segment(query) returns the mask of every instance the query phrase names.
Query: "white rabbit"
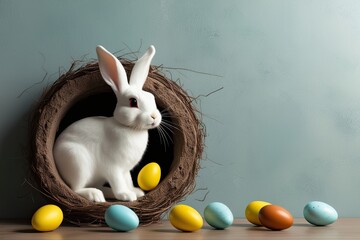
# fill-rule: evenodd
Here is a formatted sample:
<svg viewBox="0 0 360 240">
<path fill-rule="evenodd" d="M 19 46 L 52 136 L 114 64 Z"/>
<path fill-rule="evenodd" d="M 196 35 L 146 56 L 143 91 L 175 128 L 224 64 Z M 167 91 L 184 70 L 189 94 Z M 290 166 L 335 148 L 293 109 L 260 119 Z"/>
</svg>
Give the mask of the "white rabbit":
<svg viewBox="0 0 360 240">
<path fill-rule="evenodd" d="M 94 202 L 105 202 L 105 198 L 114 198 L 125 201 L 133 201 L 145 194 L 142 190 L 133 186 L 130 170 L 141 160 L 148 143 L 148 130 L 159 126 L 162 120 L 161 114 L 157 108 L 154 96 L 150 93 L 142 90 L 148 74 L 151 61 L 155 53 L 155 48 L 151 45 L 146 53 L 135 63 L 128 83 L 126 72 L 118 59 L 100 45 L 96 47 L 99 63 L 99 69 L 104 80 L 113 90 L 117 98 L 117 103 L 113 117 L 90 117 L 82 119 L 72 124 L 61 133 L 55 142 L 53 152 L 56 165 L 59 172 L 63 179 L 74 192 Z M 108 182 L 112 189 L 102 186 Z"/>
</svg>

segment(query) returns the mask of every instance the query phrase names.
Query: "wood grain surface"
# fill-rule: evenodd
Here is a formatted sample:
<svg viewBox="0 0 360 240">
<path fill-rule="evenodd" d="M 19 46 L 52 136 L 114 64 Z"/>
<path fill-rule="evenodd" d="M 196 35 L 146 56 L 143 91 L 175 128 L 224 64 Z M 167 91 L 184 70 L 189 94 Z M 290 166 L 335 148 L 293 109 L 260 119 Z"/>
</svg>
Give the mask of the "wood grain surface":
<svg viewBox="0 0 360 240">
<path fill-rule="evenodd" d="M 32 239 L 43 240 L 57 240 L 74 239 L 97 240 L 118 239 L 137 240 L 141 239 L 162 240 L 183 239 L 190 240 L 210 240 L 214 239 L 218 240 L 237 239 L 245 239 L 249 240 L 256 239 L 310 239 L 314 240 L 321 239 L 360 239 L 360 218 L 345 218 L 339 220 L 333 224 L 325 227 L 316 227 L 309 224 L 303 219 L 296 219 L 292 227 L 282 231 L 271 231 L 261 227 L 256 227 L 250 224 L 245 219 L 237 219 L 232 226 L 225 230 L 215 230 L 205 224 L 203 228 L 198 231 L 188 233 L 178 231 L 167 221 L 147 226 L 140 227 L 130 232 L 116 232 L 107 227 L 77 227 L 64 225 L 52 232 L 38 232 L 34 231 L 29 223 L 22 221 L 13 221 L 0 220 L 0 239 L 23 240 Z"/>
</svg>

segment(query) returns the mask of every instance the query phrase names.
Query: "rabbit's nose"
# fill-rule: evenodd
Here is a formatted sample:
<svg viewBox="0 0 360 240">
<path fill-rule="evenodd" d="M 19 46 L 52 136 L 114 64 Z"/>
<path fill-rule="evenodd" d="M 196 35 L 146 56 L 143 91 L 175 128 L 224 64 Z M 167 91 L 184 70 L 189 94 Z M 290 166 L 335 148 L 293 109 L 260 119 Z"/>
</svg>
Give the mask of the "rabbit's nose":
<svg viewBox="0 0 360 240">
<path fill-rule="evenodd" d="M 156 112 L 152 112 L 154 113 L 150 113 L 152 114 L 150 115 L 153 120 L 154 118 L 154 121 L 157 117 L 157 113 Z"/>
</svg>

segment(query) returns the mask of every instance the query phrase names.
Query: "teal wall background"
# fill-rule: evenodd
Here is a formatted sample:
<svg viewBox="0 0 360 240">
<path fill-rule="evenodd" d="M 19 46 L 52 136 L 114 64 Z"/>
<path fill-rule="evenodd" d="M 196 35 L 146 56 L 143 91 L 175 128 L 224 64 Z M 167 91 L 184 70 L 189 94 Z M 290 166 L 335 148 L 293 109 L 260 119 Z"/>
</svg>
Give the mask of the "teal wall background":
<svg viewBox="0 0 360 240">
<path fill-rule="evenodd" d="M 144 1 L 80 1 L 0 0 L 0 191 L 0 218 L 20 218 L 29 217 L 37 207 L 44 203 L 43 199 L 24 182 L 27 175 L 26 146 L 27 120 L 34 104 L 38 100 L 43 88 L 57 79 L 60 73 L 68 69 L 73 59 L 95 58 L 95 45 L 101 44 L 113 52 L 124 49 L 123 53 L 139 49 L 142 54 L 151 43 L 158 49 L 153 64 L 191 69 L 223 76 L 217 77 L 187 72 L 172 71 L 174 79 L 179 78 L 185 90 L 194 96 L 208 93 L 221 87 L 225 89 L 200 100 L 198 106 L 204 114 L 203 118 L 207 131 L 205 155 L 197 181 L 197 190 L 184 201 L 202 212 L 206 205 L 213 201 L 220 201 L 228 205 L 237 217 L 242 217 L 246 204 L 253 200 L 265 200 L 285 207 L 298 217 L 302 216 L 302 208 L 309 200 L 319 200 L 329 203 L 337 209 L 341 217 L 360 217 L 359 199 L 360 161 L 360 2 L 353 0 L 305 0 L 299 1 L 277 0 L 228 0 L 168 1 L 164 0 Z M 41 84 L 33 85 L 42 80 L 47 71 L 47 76 Z M 23 90 L 32 87 L 22 94 Z"/>
</svg>

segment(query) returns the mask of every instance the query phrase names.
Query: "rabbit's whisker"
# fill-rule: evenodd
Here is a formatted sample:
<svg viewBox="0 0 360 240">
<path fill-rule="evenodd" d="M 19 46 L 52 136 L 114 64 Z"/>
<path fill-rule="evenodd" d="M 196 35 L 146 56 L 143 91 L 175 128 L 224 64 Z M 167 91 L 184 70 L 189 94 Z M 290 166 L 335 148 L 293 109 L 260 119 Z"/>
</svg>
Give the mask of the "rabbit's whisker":
<svg viewBox="0 0 360 240">
<path fill-rule="evenodd" d="M 172 132 L 174 131 L 172 130 L 176 130 L 180 131 L 179 126 L 174 124 L 173 122 L 167 120 L 163 120 L 162 123 L 162 125 Z"/>
<path fill-rule="evenodd" d="M 165 153 L 167 149 L 168 144 L 169 146 L 168 135 L 164 129 L 160 126 L 157 128 L 159 135 L 160 138 L 160 142 L 163 146 L 164 144 Z"/>
<path fill-rule="evenodd" d="M 168 133 L 170 132 L 166 130 L 165 125 L 161 126 L 162 129 L 165 136 L 166 136 L 167 140 L 170 140 L 171 143 L 173 143 L 172 134 Z"/>
</svg>

